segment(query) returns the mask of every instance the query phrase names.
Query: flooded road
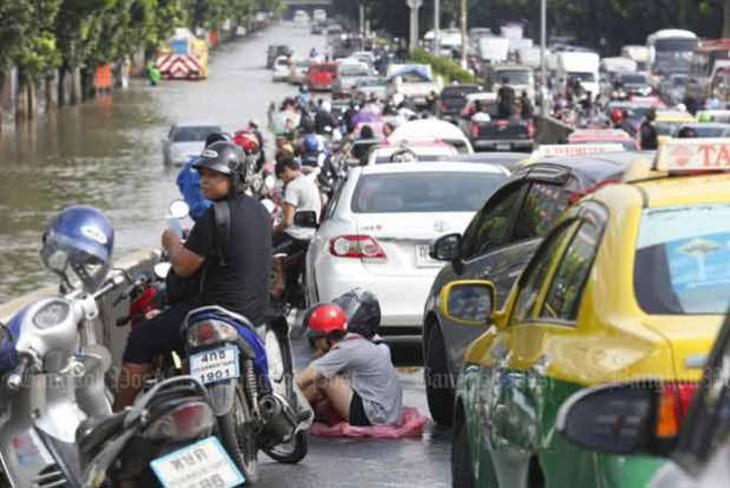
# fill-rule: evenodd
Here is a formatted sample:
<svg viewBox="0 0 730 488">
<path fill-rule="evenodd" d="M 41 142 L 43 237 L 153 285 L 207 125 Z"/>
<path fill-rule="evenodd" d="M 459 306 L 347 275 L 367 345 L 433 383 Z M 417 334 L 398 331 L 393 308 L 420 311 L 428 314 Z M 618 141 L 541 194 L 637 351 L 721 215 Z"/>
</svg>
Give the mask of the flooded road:
<svg viewBox="0 0 730 488">
<path fill-rule="evenodd" d="M 276 42 L 288 43 L 299 56 L 305 56 L 313 46 L 322 52 L 325 42 L 324 36 L 310 36 L 308 29 L 285 26 L 278 26 L 253 36 L 225 44 L 216 49 L 211 59 L 209 79 L 198 82 L 170 81 L 153 88 L 136 79 L 129 90 L 75 107 L 63 107 L 57 114 L 42 117 L 31 127 L 13 132 L 7 129 L 0 138 L 0 303 L 55 281 L 41 266 L 37 254 L 44 225 L 49 217 L 69 204 L 88 204 L 100 208 L 112 219 L 116 232 L 115 251 L 117 258 L 131 251 L 157 246 L 164 226 L 164 216 L 170 201 L 178 197 L 175 181 L 177 169 L 163 167 L 161 141 L 172 123 L 188 121 L 209 121 L 221 124 L 227 132 L 243 128 L 251 117 L 265 121 L 268 103 L 296 92 L 295 88 L 284 83 L 274 84 L 265 66 L 267 45 Z"/>
</svg>

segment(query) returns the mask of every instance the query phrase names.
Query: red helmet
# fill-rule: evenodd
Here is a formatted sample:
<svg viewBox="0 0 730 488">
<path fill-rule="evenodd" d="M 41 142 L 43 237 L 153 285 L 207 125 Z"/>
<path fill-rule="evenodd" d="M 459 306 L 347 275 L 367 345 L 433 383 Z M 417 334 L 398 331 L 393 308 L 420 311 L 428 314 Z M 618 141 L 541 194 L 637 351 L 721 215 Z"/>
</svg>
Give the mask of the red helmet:
<svg viewBox="0 0 730 488">
<path fill-rule="evenodd" d="M 248 131 L 240 131 L 235 133 L 232 141 L 237 145 L 243 149 L 247 154 L 254 154 L 259 152 L 260 147 L 258 139 L 255 135 Z"/>
<path fill-rule="evenodd" d="M 623 121 L 624 117 L 624 114 L 622 109 L 618 108 L 614 108 L 611 112 L 610 116 L 611 120 L 614 124 L 619 124 Z"/>
<path fill-rule="evenodd" d="M 309 334 L 316 337 L 326 336 L 334 332 L 347 332 L 347 314 L 337 305 L 327 303 L 316 305 L 309 310 L 304 320 L 305 325 L 309 330 Z"/>
</svg>

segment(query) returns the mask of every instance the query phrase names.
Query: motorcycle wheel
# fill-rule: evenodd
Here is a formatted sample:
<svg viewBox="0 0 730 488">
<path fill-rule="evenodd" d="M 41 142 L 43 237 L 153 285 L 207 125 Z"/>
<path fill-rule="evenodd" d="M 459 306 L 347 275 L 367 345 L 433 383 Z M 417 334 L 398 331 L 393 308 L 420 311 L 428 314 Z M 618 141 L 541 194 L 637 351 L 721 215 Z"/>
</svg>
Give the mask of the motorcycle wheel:
<svg viewBox="0 0 730 488">
<path fill-rule="evenodd" d="M 253 418 L 241 388 L 237 387 L 233 408 L 226 414 L 218 418 L 221 440 L 224 446 L 246 479 L 247 484 L 255 483 L 258 478 L 258 447 L 255 433 L 251 428 Z"/>
<path fill-rule="evenodd" d="M 292 355 L 288 337 L 281 337 L 272 330 L 268 330 L 265 337 L 265 346 L 270 368 L 270 377 L 274 391 L 288 400 L 294 409 L 298 410 L 297 399 L 294 391 L 293 374 L 294 367 Z M 302 460 L 308 453 L 308 433 L 300 430 L 291 441 L 269 448 L 262 449 L 267 455 L 278 462 L 286 464 L 295 464 Z"/>
<path fill-rule="evenodd" d="M 263 452 L 276 461 L 285 464 L 295 464 L 302 460 L 308 454 L 308 435 L 306 431 L 299 431 L 291 441 L 267 449 L 263 449 Z"/>
</svg>

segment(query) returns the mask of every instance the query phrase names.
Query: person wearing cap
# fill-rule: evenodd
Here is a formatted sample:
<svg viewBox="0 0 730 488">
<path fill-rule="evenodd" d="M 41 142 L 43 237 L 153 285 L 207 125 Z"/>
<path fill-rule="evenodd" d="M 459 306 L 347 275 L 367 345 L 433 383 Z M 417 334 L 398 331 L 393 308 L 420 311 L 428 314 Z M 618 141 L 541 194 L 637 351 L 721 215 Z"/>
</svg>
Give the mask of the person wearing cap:
<svg viewBox="0 0 730 488">
<path fill-rule="evenodd" d="M 194 226 L 185 243 L 175 231 L 168 229 L 162 234 L 162 246 L 168 255 L 172 273 L 184 279 L 201 276 L 198 293 L 169 307 L 142 326 L 133 330 L 130 334 L 125 348 L 114 407 L 116 412 L 132 404 L 148 376 L 153 372 L 152 365 L 154 358 L 172 351 L 184 354 L 181 330 L 185 317 L 191 310 L 203 306 L 217 305 L 244 316 L 257 325 L 263 324 L 269 303 L 269 277 L 271 266 L 271 250 L 270 217 L 263 205 L 245 194 L 246 156 L 241 148 L 232 142 L 220 141 L 209 145 L 193 165 L 200 173 L 204 197 L 217 204 L 207 209 Z M 229 217 L 225 235 L 219 232 L 216 213 L 226 206 Z"/>
<path fill-rule="evenodd" d="M 328 417 L 340 417 L 354 426 L 365 426 L 396 424 L 401 420 L 402 406 L 402 390 L 395 368 L 392 363 L 389 346 L 382 344 L 377 344 L 359 334 L 348 332 L 347 314 L 336 304 L 319 304 L 308 311 L 304 321 L 315 348 L 314 359 L 307 368 L 296 375 L 295 381 L 318 415 Z"/>
</svg>

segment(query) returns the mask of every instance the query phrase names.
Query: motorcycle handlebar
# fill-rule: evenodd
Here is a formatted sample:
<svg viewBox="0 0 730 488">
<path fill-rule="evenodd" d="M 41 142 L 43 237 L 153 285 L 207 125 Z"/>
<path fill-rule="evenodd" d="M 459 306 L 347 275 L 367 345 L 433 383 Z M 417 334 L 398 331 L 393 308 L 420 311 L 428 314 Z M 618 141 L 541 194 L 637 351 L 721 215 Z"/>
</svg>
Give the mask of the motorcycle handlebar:
<svg viewBox="0 0 730 488">
<path fill-rule="evenodd" d="M 31 358 L 26 355 L 22 355 L 19 359 L 19 363 L 14 370 L 8 377 L 6 382 L 9 389 L 13 391 L 19 390 L 22 385 L 28 369 L 31 363 Z"/>
</svg>

